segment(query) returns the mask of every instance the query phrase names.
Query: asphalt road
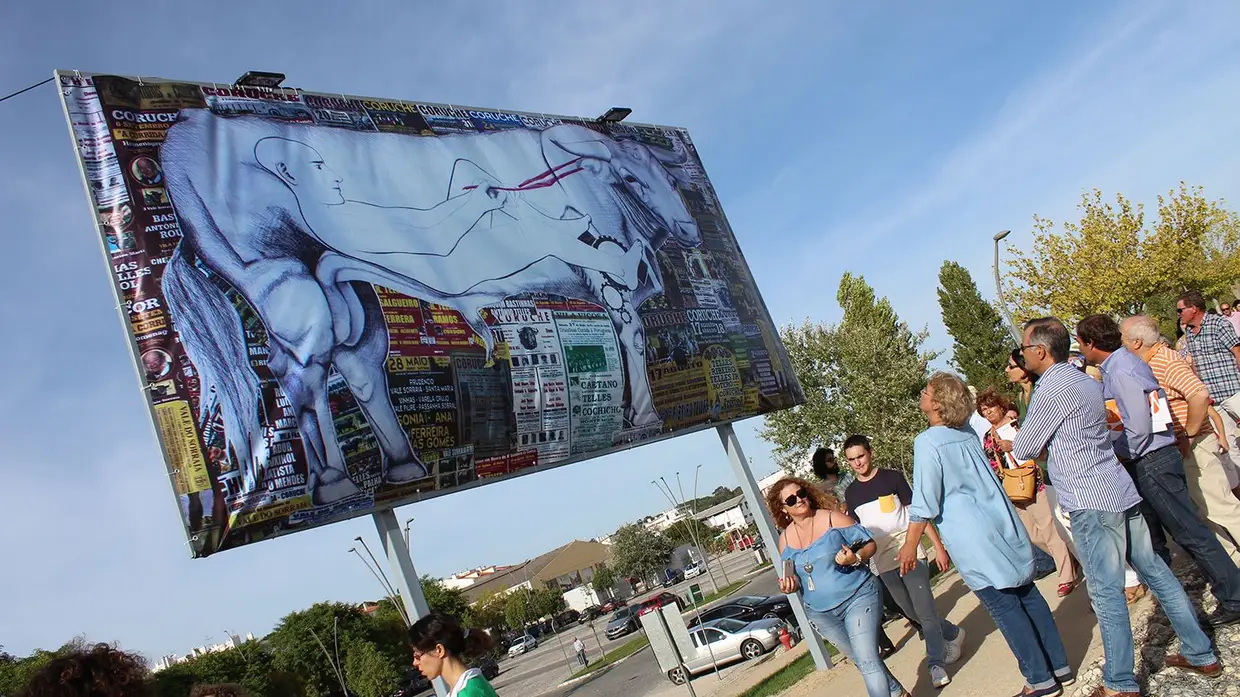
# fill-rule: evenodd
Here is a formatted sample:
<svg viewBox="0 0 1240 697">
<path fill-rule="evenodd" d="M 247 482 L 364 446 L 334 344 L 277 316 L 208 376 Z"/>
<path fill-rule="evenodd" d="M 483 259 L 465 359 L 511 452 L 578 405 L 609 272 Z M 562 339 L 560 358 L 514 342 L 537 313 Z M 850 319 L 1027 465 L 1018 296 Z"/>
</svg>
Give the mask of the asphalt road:
<svg viewBox="0 0 1240 697">
<path fill-rule="evenodd" d="M 639 697 L 652 694 L 671 685 L 659 667 L 652 651 L 646 649 L 611 669 L 600 677 L 586 683 L 565 688 L 554 688 L 542 697 Z M 773 570 L 768 570 L 758 576 L 739 592 L 746 595 L 773 595 L 779 593 L 777 578 Z M 723 676 L 744 668 L 746 662 L 739 662 L 721 670 Z M 717 680 L 713 671 L 697 675 L 693 682 Z M 617 645 L 626 641 L 622 638 Z"/>
<path fill-rule="evenodd" d="M 555 636 L 545 636 L 537 648 L 526 654 L 500 662 L 501 673 L 492 683 L 496 690 L 507 697 L 536 697 L 542 695 L 568 695 L 568 691 L 558 686 L 581 668 L 572 654 L 571 645 L 575 637 L 581 637 L 587 648 L 588 659 L 595 660 L 604 651 L 612 651 L 640 635 L 635 633 L 610 641 L 603 634 L 609 616 L 596 619 L 593 627 L 578 625 Z M 650 673 L 657 680 L 666 681 L 666 677 L 661 675 L 650 651 L 645 650 L 603 676 L 581 687 L 582 694 L 593 694 L 594 685 L 601 683 L 624 683 L 617 678 L 638 667 L 634 674 Z M 753 553 L 746 551 L 729 555 L 720 561 L 730 580 L 735 582 L 756 565 Z M 770 594 L 778 591 L 773 572 L 761 576 L 742 592 L 752 594 Z M 658 587 L 657 592 L 669 591 L 684 596 L 691 584 L 700 583 L 704 595 L 712 592 L 710 577 L 703 575 L 666 589 Z M 711 567 L 721 588 L 726 584 L 716 561 Z M 631 605 L 650 595 L 653 591 L 630 599 Z M 632 692 L 624 697 L 634 697 Z"/>
</svg>

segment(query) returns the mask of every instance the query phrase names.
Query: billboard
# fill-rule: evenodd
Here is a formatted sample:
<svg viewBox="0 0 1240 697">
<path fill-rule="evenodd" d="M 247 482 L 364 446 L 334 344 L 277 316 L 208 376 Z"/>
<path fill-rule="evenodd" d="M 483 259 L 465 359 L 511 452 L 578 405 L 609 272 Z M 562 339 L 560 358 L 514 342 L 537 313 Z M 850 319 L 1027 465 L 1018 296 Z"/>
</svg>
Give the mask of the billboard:
<svg viewBox="0 0 1240 697">
<path fill-rule="evenodd" d="M 688 133 L 682 129 L 351 96 L 58 72 L 59 86 L 126 328 L 194 556 L 198 556 L 504 478 L 579 461 L 670 436 L 795 406 L 804 396 Z"/>
</svg>

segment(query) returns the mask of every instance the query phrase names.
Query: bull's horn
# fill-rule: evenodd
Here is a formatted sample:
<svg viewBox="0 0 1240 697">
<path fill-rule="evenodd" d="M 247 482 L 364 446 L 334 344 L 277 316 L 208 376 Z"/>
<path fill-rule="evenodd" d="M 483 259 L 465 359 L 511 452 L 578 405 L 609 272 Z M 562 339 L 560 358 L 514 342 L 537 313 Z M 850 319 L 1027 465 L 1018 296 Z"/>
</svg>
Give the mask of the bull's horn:
<svg viewBox="0 0 1240 697">
<path fill-rule="evenodd" d="M 604 135 L 595 132 L 583 127 L 571 125 L 558 125 L 543 131 L 541 137 L 544 155 L 551 156 L 550 147 L 554 147 L 578 157 L 610 161 L 612 154 Z"/>
</svg>

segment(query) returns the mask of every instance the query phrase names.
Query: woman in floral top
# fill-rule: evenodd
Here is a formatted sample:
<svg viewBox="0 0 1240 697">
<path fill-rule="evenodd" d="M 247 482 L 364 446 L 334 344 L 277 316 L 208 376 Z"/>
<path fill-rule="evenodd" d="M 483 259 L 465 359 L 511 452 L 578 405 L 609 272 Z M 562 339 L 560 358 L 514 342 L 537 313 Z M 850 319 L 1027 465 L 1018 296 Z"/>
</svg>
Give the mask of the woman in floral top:
<svg viewBox="0 0 1240 697">
<path fill-rule="evenodd" d="M 1031 541 L 1054 559 L 1059 579 L 1058 595 L 1062 597 L 1071 593 L 1078 583 L 1079 564 L 1073 557 L 1056 524 L 1050 503 L 1045 493 L 1046 482 L 1042 470 L 1037 468 L 1037 493 L 1033 502 L 1020 504 L 1013 503 L 1030 536 Z M 997 476 L 1010 456 L 995 447 L 1000 439 L 996 431 L 1009 425 L 1014 429 L 1018 429 L 1018 424 L 1012 414 L 1014 407 L 1006 398 L 993 390 L 987 390 L 977 396 L 977 410 L 991 425 L 991 429 L 983 436 L 983 448 Z"/>
</svg>

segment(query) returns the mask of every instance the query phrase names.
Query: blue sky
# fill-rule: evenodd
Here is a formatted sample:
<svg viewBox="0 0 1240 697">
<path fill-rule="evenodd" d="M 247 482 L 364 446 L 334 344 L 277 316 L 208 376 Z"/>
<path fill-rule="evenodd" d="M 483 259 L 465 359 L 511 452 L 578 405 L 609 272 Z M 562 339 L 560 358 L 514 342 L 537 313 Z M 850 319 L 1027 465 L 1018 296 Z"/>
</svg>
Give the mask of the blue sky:
<svg viewBox="0 0 1240 697">
<path fill-rule="evenodd" d="M 1228 2 L 966 3 L 759 3 L 725 0 L 607 3 L 426 3 L 251 2 L 171 3 L 135 11 L 131 34 L 121 7 L 72 2 L 7 3 L 0 11 L 0 94 L 48 77 L 54 68 L 227 82 L 249 69 L 279 70 L 304 89 L 592 116 L 615 104 L 631 106 L 636 120 L 689 127 L 774 317 L 780 322 L 838 319 L 834 293 L 841 272 L 862 273 L 913 326 L 929 325 L 932 347 L 947 348 L 934 291 L 939 264 L 948 257 L 967 266 L 989 294 L 991 234 L 1010 227 L 1017 245 L 1028 245 L 1033 214 L 1069 218 L 1082 189 L 1096 187 L 1149 203 L 1182 180 L 1205 186 L 1208 194 L 1240 202 L 1240 7 Z M 376 582 L 347 551 L 355 534 L 376 538 L 367 518 L 191 561 L 140 397 L 56 94 L 50 85 L 0 104 L 0 199 L 6 243 L 0 309 L 6 340 L 0 344 L 0 559 L 0 644 L 17 653 L 58 645 L 77 633 L 156 656 L 222 638 L 224 631 L 264 633 L 285 613 L 324 599 L 356 601 L 378 595 Z M 736 484 L 716 438 L 709 432 L 400 509 L 401 520 L 414 516 L 413 553 L 420 570 L 440 575 L 478 564 L 515 562 L 577 537 L 588 538 L 666 506 L 650 479 L 702 465 L 700 490 Z M 759 474 L 774 468 L 754 421 L 737 427 Z"/>
</svg>

